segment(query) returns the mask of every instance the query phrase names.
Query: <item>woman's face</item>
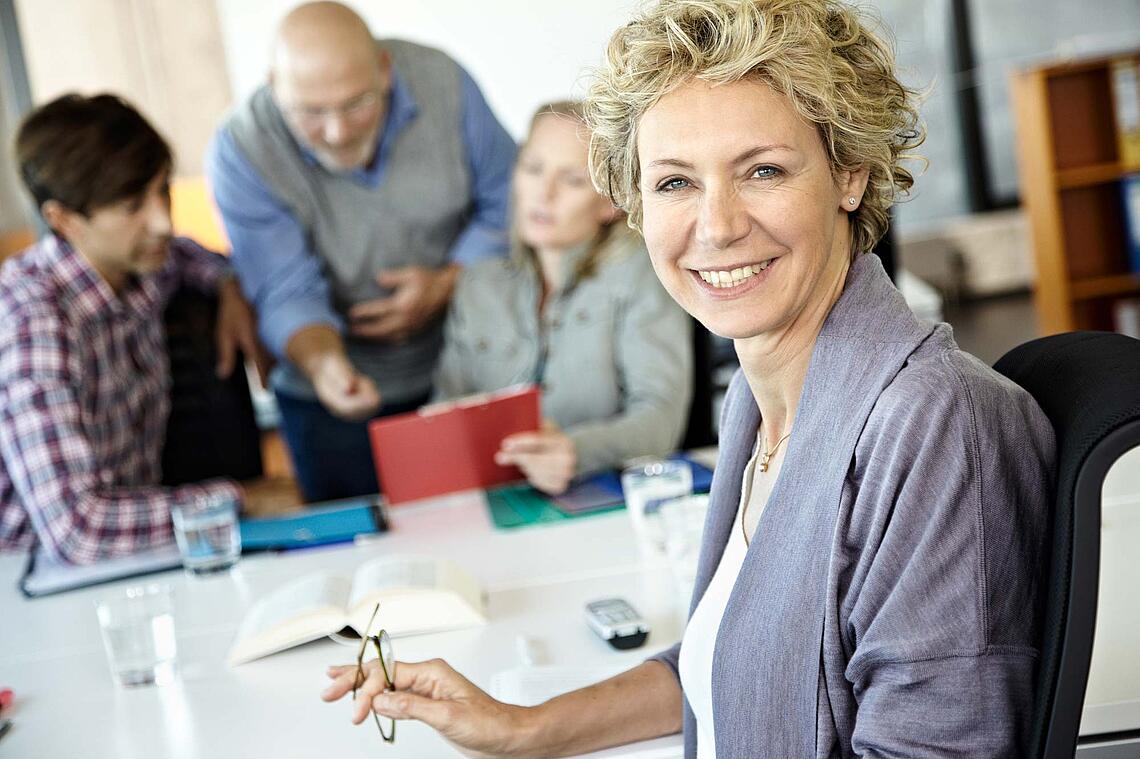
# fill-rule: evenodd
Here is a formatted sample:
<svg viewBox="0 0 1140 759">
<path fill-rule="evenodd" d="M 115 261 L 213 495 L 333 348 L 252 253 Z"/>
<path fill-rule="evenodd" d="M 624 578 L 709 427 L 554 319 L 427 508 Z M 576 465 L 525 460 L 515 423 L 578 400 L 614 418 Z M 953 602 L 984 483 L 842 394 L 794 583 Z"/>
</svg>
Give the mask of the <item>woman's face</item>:
<svg viewBox="0 0 1140 759">
<path fill-rule="evenodd" d="M 525 244 L 540 250 L 565 250 L 592 239 L 613 212 L 609 202 L 594 190 L 587 171 L 587 147 L 583 124 L 573 117 L 549 114 L 538 118 L 525 145 L 521 150 L 514 176 L 515 215 L 519 236 Z"/>
<path fill-rule="evenodd" d="M 860 201 L 866 182 L 865 172 L 833 176 L 818 131 L 794 111 L 786 97 L 756 80 L 715 86 L 694 81 L 665 96 L 640 119 L 638 147 L 642 178 L 643 230 L 654 268 L 669 294 L 714 333 L 736 340 L 787 329 L 806 313 L 825 313 L 842 284 L 850 256 L 847 212 L 858 208 L 847 199 Z"/>
</svg>

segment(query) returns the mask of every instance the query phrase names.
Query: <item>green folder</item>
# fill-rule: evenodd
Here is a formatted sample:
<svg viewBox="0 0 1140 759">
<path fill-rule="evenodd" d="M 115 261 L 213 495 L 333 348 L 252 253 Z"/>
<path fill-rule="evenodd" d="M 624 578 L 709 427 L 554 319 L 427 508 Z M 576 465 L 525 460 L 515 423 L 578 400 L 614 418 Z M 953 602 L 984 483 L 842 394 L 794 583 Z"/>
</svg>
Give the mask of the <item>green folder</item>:
<svg viewBox="0 0 1140 759">
<path fill-rule="evenodd" d="M 548 498 L 527 484 L 516 484 L 500 487 L 486 492 L 487 501 L 492 520 L 497 528 L 506 529 L 523 526 L 557 521 L 610 512 L 624 507 L 624 503 L 617 503 L 609 507 L 579 514 L 572 514 L 556 508 Z"/>
</svg>

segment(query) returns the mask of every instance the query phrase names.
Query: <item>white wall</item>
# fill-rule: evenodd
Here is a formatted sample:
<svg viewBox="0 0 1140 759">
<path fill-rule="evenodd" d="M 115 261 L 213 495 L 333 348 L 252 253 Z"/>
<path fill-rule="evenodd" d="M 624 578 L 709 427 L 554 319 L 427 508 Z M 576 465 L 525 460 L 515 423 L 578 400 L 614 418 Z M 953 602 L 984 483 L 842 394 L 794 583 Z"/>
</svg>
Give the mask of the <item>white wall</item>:
<svg viewBox="0 0 1140 759">
<path fill-rule="evenodd" d="M 32 225 L 31 204 L 23 192 L 14 163 L 13 146 L 17 121 L 16 115 L 11 107 L 11 96 L 7 88 L 7 77 L 0 70 L 0 233 Z"/>
<path fill-rule="evenodd" d="M 581 80 L 584 69 L 599 64 L 610 33 L 630 17 L 635 0 L 490 0 L 484 3 L 467 0 L 419 0 L 402 4 L 386 0 L 350 0 L 350 4 L 363 16 L 377 36 L 403 38 L 439 47 L 454 57 L 471 73 L 506 128 L 517 139 L 522 137 L 534 109 L 543 102 L 583 94 Z M 216 0 L 235 99 L 243 97 L 263 82 L 273 33 L 278 21 L 299 0 Z"/>
<path fill-rule="evenodd" d="M 555 99 L 583 94 L 583 74 L 588 68 L 600 64 L 609 36 L 643 4 L 637 0 L 488 0 L 420 0 L 402 4 L 389 0 L 347 0 L 367 21 L 377 36 L 397 36 L 438 46 L 457 58 L 475 78 L 498 116 L 513 137 L 521 138 L 537 105 Z M 945 29 L 950 0 L 874 0 L 896 41 L 900 68 L 905 83 L 930 92 L 922 111 L 933 128 L 922 151 L 933 163 L 918 180 L 912 201 L 900 206 L 897 216 L 901 227 L 966 212 L 965 188 L 954 118 L 953 92 L 948 88 L 948 39 Z M 244 97 L 264 80 L 272 34 L 280 18 L 301 0 L 216 0 L 234 98 Z"/>
<path fill-rule="evenodd" d="M 402 37 L 438 46 L 456 57 L 473 75 L 507 129 L 520 139 L 537 104 L 582 92 L 581 79 L 584 69 L 600 63 L 608 37 L 643 4 L 637 0 L 426 0 L 400 3 L 390 0 L 346 0 L 363 15 L 377 35 Z M 987 131 L 987 147 L 999 190 L 1014 190 L 1013 142 L 1004 87 L 989 87 L 1006 81 L 1011 67 L 1054 54 L 1059 49 L 1099 52 L 1135 38 L 1140 18 L 1138 0 L 1097 0 L 1094 4 L 1059 0 L 974 0 L 972 4 L 981 59 L 977 73 L 985 87 L 983 124 L 1005 126 Z M 918 177 L 912 200 L 897 208 L 896 217 L 900 232 L 966 213 L 969 207 L 957 119 L 955 88 L 959 84 L 951 74 L 948 28 L 951 0 L 861 0 L 861 4 L 877 10 L 890 29 L 903 82 L 927 93 L 922 112 L 929 129 L 922 153 L 931 161 L 928 169 Z M 271 36 L 280 17 L 301 0 L 216 0 L 235 98 L 244 97 L 264 79 Z M 1019 34 L 1006 33 L 1015 26 Z"/>
<path fill-rule="evenodd" d="M 127 98 L 152 120 L 175 149 L 177 174 L 200 175 L 202 153 L 231 99 L 213 0 L 17 0 L 16 7 L 33 100 L 39 105 L 69 90 L 91 94 L 109 90 Z"/>
</svg>

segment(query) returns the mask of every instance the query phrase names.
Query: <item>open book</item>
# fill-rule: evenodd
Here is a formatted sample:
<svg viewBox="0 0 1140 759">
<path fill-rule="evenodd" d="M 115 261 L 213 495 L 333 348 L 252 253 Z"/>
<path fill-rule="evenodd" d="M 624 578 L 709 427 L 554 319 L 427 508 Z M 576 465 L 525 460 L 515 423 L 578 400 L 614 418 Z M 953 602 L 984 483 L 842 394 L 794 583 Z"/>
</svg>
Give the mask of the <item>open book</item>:
<svg viewBox="0 0 1140 759">
<path fill-rule="evenodd" d="M 256 603 L 247 614 L 240 627 L 228 658 L 231 665 L 244 663 L 325 636 L 344 642 L 361 637 L 376 604 L 380 604 L 376 627 L 385 629 L 391 637 L 471 627 L 486 623 L 482 593 L 474 579 L 452 562 L 434 558 L 401 555 L 383 557 L 363 563 L 349 578 L 326 572 L 313 573 L 288 583 Z"/>
</svg>

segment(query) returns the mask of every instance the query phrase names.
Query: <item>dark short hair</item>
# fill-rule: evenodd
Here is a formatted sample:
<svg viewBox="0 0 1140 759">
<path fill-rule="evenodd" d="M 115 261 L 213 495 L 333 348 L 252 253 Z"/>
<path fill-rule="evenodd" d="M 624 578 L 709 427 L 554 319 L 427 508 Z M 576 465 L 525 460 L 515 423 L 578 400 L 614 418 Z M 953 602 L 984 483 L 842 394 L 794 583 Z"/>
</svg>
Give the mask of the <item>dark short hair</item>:
<svg viewBox="0 0 1140 759">
<path fill-rule="evenodd" d="M 39 208 L 48 200 L 55 200 L 67 208 L 85 215 L 111 204 L 140 196 L 155 177 L 172 166 L 173 158 L 169 145 L 147 120 L 127 102 L 114 95 L 100 94 L 89 97 L 76 94 L 66 94 L 36 109 L 23 120 L 16 138 L 16 159 L 23 181 Z"/>
</svg>

